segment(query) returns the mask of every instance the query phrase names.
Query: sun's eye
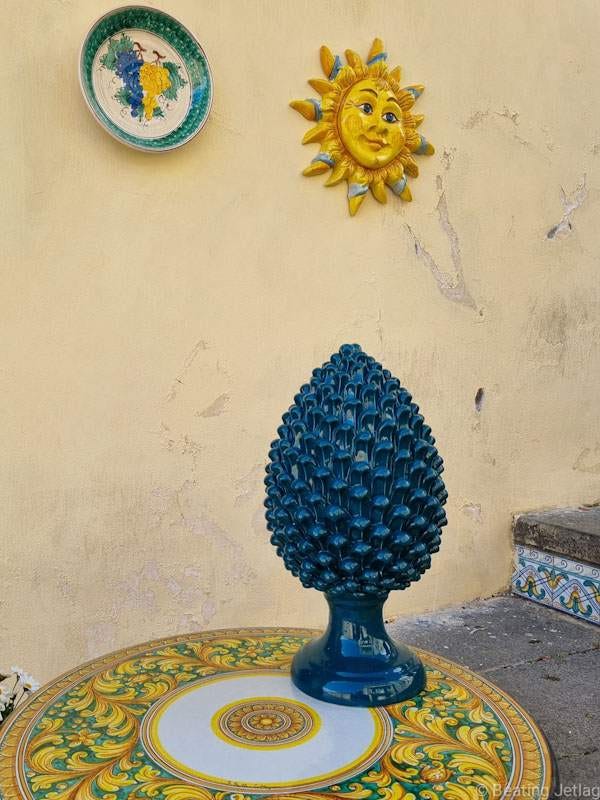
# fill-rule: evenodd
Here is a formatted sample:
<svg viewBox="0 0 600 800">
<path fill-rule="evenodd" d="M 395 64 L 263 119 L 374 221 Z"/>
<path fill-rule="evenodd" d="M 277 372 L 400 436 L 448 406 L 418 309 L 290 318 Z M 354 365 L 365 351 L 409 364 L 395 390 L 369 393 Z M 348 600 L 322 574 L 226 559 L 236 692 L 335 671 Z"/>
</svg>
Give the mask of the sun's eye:
<svg viewBox="0 0 600 800">
<path fill-rule="evenodd" d="M 396 116 L 393 112 L 387 112 L 383 114 L 383 118 L 386 122 L 390 123 L 394 123 L 398 122 L 398 118 Z"/>
<path fill-rule="evenodd" d="M 364 103 L 363 103 L 358 106 L 365 115 L 371 115 L 373 112 L 373 108 L 371 104 L 367 102 L 366 102 Z"/>
</svg>

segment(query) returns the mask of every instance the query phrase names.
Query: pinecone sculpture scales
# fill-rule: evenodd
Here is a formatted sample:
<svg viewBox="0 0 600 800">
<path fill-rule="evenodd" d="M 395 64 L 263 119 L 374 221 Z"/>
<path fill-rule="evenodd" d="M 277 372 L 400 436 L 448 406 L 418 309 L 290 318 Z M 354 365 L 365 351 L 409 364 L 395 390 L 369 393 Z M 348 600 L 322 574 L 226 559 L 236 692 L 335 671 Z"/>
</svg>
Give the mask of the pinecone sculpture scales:
<svg viewBox="0 0 600 800">
<path fill-rule="evenodd" d="M 383 626 L 382 605 L 390 590 L 405 588 L 424 574 L 440 544 L 440 528 L 447 523 L 443 505 L 448 497 L 440 475 L 444 467 L 432 434 L 406 388 L 358 345 L 343 345 L 301 388 L 286 414 L 270 451 L 265 482 L 267 487 L 266 518 L 272 541 L 288 569 L 306 586 L 325 592 L 333 615 L 325 639 L 309 643 L 295 658 L 291 676 L 301 689 L 321 699 L 355 705 L 373 705 L 396 702 L 422 689 L 422 665 L 411 652 L 389 640 Z M 339 662 L 352 648 L 337 641 L 336 657 L 332 658 L 333 629 L 358 632 L 353 664 Z M 343 689 L 327 687 L 340 672 L 357 675 Z M 383 676 L 401 664 L 403 673 Z"/>
</svg>

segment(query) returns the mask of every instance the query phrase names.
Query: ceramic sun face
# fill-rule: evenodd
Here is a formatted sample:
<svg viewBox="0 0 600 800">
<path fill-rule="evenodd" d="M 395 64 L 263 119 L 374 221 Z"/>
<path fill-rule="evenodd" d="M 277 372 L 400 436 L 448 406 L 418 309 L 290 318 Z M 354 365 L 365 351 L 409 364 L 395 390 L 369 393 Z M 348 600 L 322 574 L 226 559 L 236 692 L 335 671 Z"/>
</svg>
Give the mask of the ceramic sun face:
<svg viewBox="0 0 600 800">
<path fill-rule="evenodd" d="M 348 201 L 350 214 L 355 215 L 369 190 L 381 204 L 387 201 L 386 185 L 404 201 L 413 200 L 407 178 L 417 178 L 418 167 L 412 155 L 432 155 L 434 147 L 416 130 L 423 120 L 423 116 L 412 114 L 411 109 L 425 87 L 418 85 L 400 88 L 400 67 L 388 68 L 382 40 L 375 39 L 365 63 L 354 51 L 345 50 L 347 65 L 342 66 L 341 59 L 323 45 L 320 51 L 321 64 L 327 79 L 313 79 L 308 83 L 321 95 L 321 99 L 294 100 L 289 104 L 307 119 L 317 123 L 303 137 L 303 144 L 318 142 L 321 150 L 302 173 L 308 177 L 332 171 L 325 185 L 332 186 L 346 179 L 348 186 Z"/>
</svg>

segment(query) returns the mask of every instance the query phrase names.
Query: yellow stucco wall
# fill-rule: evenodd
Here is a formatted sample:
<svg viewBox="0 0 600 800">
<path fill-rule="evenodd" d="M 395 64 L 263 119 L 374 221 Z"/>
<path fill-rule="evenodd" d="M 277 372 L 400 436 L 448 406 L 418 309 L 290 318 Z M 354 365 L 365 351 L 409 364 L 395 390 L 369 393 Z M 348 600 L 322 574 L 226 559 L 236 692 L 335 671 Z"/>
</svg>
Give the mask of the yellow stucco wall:
<svg viewBox="0 0 600 800">
<path fill-rule="evenodd" d="M 2 195 L 2 474 L 0 630 L 1 664 L 21 663 L 44 680 L 86 658 L 138 640 L 198 628 L 253 624 L 321 624 L 325 603 L 286 574 L 269 543 L 262 516 L 263 464 L 281 414 L 310 372 L 344 341 L 358 341 L 409 386 L 435 433 L 446 464 L 450 522 L 432 569 L 418 585 L 389 599 L 388 614 L 434 608 L 500 591 L 510 578 L 510 514 L 537 506 L 594 501 L 600 497 L 599 366 L 599 309 L 600 17 L 596 0 L 510 2 L 229 0 L 161 0 L 160 5 L 197 33 L 212 64 L 216 98 L 208 126 L 190 145 L 163 156 L 134 152 L 112 140 L 91 117 L 80 94 L 76 69 L 78 47 L 91 21 L 114 4 L 105 0 L 7 2 L 3 10 Z M 322 179 L 299 176 L 317 147 L 299 145 L 307 124 L 287 106 L 289 98 L 311 96 L 305 78 L 319 75 L 318 48 L 325 41 L 337 52 L 349 46 L 365 54 L 375 35 L 383 37 L 392 61 L 403 64 L 405 82 L 427 85 L 418 107 L 437 154 L 421 163 L 412 204 L 365 202 L 354 220 L 347 215 L 344 187 L 322 189 Z M 486 392 L 479 413 L 473 401 L 480 386 Z"/>
</svg>

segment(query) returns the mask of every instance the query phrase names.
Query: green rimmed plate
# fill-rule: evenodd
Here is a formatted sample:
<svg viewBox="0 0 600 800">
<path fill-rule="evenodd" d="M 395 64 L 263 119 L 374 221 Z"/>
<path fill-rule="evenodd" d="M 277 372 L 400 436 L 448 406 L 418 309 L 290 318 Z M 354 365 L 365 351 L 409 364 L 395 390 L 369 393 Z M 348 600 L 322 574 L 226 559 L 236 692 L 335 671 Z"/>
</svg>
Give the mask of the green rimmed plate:
<svg viewBox="0 0 600 800">
<path fill-rule="evenodd" d="M 187 142 L 201 130 L 209 115 L 213 96 L 212 76 L 206 55 L 196 38 L 178 21 L 164 12 L 144 6 L 127 6 L 108 12 L 93 24 L 82 45 L 79 69 L 81 87 L 88 106 L 100 124 L 116 139 L 137 149 L 156 152 L 170 150 Z"/>
</svg>

